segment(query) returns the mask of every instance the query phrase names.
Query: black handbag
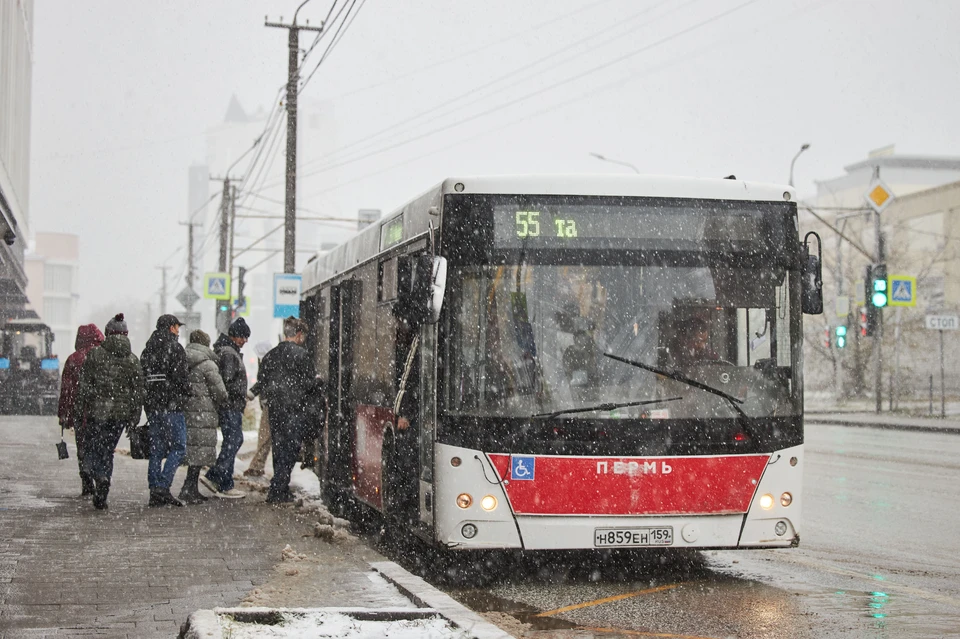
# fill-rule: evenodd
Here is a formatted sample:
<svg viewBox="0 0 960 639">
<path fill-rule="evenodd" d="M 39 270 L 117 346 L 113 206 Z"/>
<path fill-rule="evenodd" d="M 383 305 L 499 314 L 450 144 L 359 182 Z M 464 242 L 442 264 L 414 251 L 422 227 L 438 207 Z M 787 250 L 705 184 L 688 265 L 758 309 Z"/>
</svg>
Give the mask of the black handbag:
<svg viewBox="0 0 960 639">
<path fill-rule="evenodd" d="M 69 455 L 66 442 L 64 441 L 63 436 L 64 429 L 65 428 L 61 427 L 61 441 L 56 444 L 57 453 L 60 460 L 67 459 L 69 458 Z"/>
<path fill-rule="evenodd" d="M 135 425 L 128 426 L 127 432 L 130 443 L 130 451 L 132 459 L 149 459 L 150 453 L 150 441 L 148 424 Z"/>
</svg>

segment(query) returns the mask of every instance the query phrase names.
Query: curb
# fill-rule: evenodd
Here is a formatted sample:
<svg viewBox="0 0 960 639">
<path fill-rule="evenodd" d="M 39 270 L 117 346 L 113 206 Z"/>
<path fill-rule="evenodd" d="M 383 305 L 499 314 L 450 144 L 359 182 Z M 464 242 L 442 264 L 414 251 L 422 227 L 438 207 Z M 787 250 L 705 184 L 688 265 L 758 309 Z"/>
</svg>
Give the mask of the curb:
<svg viewBox="0 0 960 639">
<path fill-rule="evenodd" d="M 178 639 L 223 639 L 218 616 L 227 615 L 242 623 L 258 623 L 267 626 L 275 623 L 280 613 L 301 613 L 324 612 L 340 614 L 351 617 L 359 621 L 376 621 L 387 622 L 445 617 L 435 610 L 428 608 L 409 609 L 403 608 L 370 609 L 366 608 L 287 608 L 242 607 L 238 608 L 219 608 L 194 611 L 181 628 Z"/>
<path fill-rule="evenodd" d="M 871 428 L 891 430 L 898 430 L 952 434 L 960 435 L 960 428 L 945 426 L 876 422 L 872 422 L 846 419 L 842 418 L 831 418 L 825 415 L 810 416 L 808 413 L 804 418 L 805 423 L 812 424 L 826 424 L 853 427 Z"/>
<path fill-rule="evenodd" d="M 406 570 L 393 561 L 371 562 L 373 569 L 393 584 L 406 596 L 418 605 L 434 610 L 459 628 L 469 633 L 476 639 L 516 639 L 511 635 L 484 619 L 452 598 Z"/>
</svg>

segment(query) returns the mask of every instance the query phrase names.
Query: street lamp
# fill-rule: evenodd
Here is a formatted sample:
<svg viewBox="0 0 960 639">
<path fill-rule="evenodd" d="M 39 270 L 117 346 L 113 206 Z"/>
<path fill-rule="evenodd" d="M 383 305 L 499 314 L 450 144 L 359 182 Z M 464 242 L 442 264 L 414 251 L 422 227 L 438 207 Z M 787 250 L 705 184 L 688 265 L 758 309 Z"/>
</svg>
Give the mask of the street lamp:
<svg viewBox="0 0 960 639">
<path fill-rule="evenodd" d="M 600 160 L 628 167 L 638 174 L 641 173 L 637 167 L 632 164 L 628 162 L 612 159 L 598 153 L 591 152 L 588 154 Z"/>
<path fill-rule="evenodd" d="M 792 188 L 794 185 L 794 166 L 797 159 L 800 155 L 810 147 L 810 143 L 804 143 L 796 154 L 793 158 L 791 162 L 790 169 L 789 184 Z"/>
</svg>

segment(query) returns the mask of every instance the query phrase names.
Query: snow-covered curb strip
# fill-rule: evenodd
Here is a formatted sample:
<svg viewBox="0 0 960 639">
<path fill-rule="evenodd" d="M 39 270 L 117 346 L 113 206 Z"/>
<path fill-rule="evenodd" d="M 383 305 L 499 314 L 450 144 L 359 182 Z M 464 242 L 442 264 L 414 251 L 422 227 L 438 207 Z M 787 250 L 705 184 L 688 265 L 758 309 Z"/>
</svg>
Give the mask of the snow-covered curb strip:
<svg viewBox="0 0 960 639">
<path fill-rule="evenodd" d="M 435 588 L 422 579 L 407 571 L 394 562 L 384 561 L 369 564 L 416 604 L 425 608 L 434 610 L 476 639 L 514 639 L 514 637 L 484 619 L 449 596 Z"/>
<path fill-rule="evenodd" d="M 387 623 L 391 622 L 439 619 L 444 618 L 437 611 L 429 608 L 384 608 L 380 609 L 358 608 L 281 608 L 245 607 L 243 608 L 216 608 L 212 610 L 200 610 L 191 614 L 179 633 L 179 639 L 223 639 L 221 617 L 227 617 L 240 624 L 254 624 L 266 627 L 275 626 L 284 615 L 291 616 L 316 617 L 343 615 L 359 622 Z"/>
</svg>

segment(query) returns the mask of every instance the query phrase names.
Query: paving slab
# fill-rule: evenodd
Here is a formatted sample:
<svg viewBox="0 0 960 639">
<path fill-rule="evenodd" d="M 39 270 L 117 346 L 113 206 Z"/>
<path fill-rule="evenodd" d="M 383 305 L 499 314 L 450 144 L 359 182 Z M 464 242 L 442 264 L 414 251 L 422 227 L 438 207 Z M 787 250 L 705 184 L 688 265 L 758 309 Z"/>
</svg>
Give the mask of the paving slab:
<svg viewBox="0 0 960 639">
<path fill-rule="evenodd" d="M 0 636 L 5 638 L 45 636 L 66 637 L 174 637 L 190 614 L 196 610 L 251 605 L 318 607 L 417 608 L 416 604 L 372 570 L 368 562 L 385 560 L 342 528 L 330 540 L 314 537 L 315 511 L 266 505 L 262 492 L 253 489 L 243 500 L 211 500 L 205 504 L 180 508 L 148 508 L 147 463 L 118 453 L 108 511 L 95 511 L 87 498 L 81 500 L 74 442 L 67 431 L 70 460 L 57 460 L 55 446 L 61 432 L 53 417 L 0 417 Z M 185 473 L 181 468 L 173 488 L 178 490 Z"/>
</svg>

